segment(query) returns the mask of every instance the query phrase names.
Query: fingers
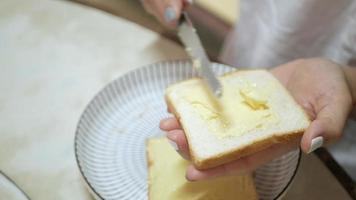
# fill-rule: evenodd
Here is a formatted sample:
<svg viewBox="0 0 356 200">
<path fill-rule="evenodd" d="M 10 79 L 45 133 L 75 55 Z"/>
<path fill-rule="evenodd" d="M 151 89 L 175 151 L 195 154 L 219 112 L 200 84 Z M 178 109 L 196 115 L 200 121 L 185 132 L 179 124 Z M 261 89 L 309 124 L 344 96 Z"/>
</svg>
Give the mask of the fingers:
<svg viewBox="0 0 356 200">
<path fill-rule="evenodd" d="M 233 175 L 231 174 L 237 175 L 241 175 L 246 173 L 247 171 L 246 172 L 240 169 L 240 170 L 237 168 L 230 171 L 226 170 L 226 168 L 223 164 L 223 166 L 221 166 L 207 170 L 200 170 L 196 169 L 193 165 L 189 165 L 186 171 L 186 179 L 189 181 L 194 181 L 210 179 L 216 177 L 220 176 Z M 237 160 L 236 163 L 238 162 Z"/>
<path fill-rule="evenodd" d="M 159 126 L 161 130 L 166 131 L 170 131 L 176 129 L 180 129 L 180 125 L 178 121 L 175 117 L 168 117 L 170 118 L 166 118 L 160 121 L 160 125 Z"/>
<path fill-rule="evenodd" d="M 319 107 L 316 112 L 317 114 L 316 118 L 311 124 L 305 132 L 302 139 L 301 144 L 301 148 L 305 153 L 309 153 L 322 146 L 324 142 L 329 142 L 337 139 L 341 136 L 344 126 L 350 111 L 351 100 L 345 96 L 346 92 L 344 94 L 336 95 L 335 93 L 334 97 L 326 97 L 318 101 L 324 101 L 328 103 L 319 102 Z"/>
<path fill-rule="evenodd" d="M 168 26 L 172 27 L 176 26 L 178 18 L 179 18 L 183 5 L 183 0 L 142 0 L 143 4 L 146 11 L 152 14 L 162 23 Z"/>
<path fill-rule="evenodd" d="M 163 18 L 166 24 L 167 24 L 174 27 L 177 25 L 177 22 L 181 14 L 181 9 L 182 11 L 183 4 L 182 0 L 172 0 L 168 1 L 167 0 L 163 1 L 165 2 L 163 9 L 164 9 L 163 14 Z"/>
<path fill-rule="evenodd" d="M 143 6 L 146 11 L 147 12 L 151 14 L 154 14 L 153 5 L 151 2 L 151 0 L 141 0 L 141 2 Z"/>
<path fill-rule="evenodd" d="M 316 119 L 318 120 L 314 120 L 305 132 L 302 139 L 301 144 L 301 149 L 302 149 L 304 153 L 310 153 L 323 145 L 324 141 L 324 136 L 326 135 L 322 134 L 325 132 L 325 121 L 320 120 Z"/>
<path fill-rule="evenodd" d="M 219 176 L 232 175 L 237 175 L 244 174 L 250 172 L 254 170 L 263 164 L 276 158 L 298 147 L 299 140 L 295 140 L 285 145 L 277 144 L 272 146 L 268 148 L 254 154 L 250 156 L 244 157 L 230 163 L 210 169 L 206 170 L 198 170 L 192 165 L 189 166 L 186 171 L 186 176 L 187 180 L 192 181 L 202 180 L 212 178 Z"/>
<path fill-rule="evenodd" d="M 190 159 L 190 156 L 188 144 L 186 137 L 184 133 L 181 129 L 180 125 L 178 121 L 175 117 L 172 117 L 161 120 L 160 125 L 160 129 L 167 132 L 167 139 L 168 137 L 170 143 L 177 152 L 184 158 L 188 160 Z"/>
<path fill-rule="evenodd" d="M 190 160 L 190 156 L 188 144 L 186 137 L 183 131 L 178 129 L 177 130 L 173 130 L 168 132 L 167 135 L 167 137 L 172 145 L 179 154 L 185 159 Z"/>
</svg>

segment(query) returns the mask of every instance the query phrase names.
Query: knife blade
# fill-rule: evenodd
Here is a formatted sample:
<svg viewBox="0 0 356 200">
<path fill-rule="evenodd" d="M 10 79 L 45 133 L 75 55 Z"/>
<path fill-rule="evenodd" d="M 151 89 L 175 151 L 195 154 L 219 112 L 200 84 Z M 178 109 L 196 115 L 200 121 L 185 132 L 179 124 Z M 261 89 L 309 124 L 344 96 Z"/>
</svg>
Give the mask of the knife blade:
<svg viewBox="0 0 356 200">
<path fill-rule="evenodd" d="M 180 39 L 184 45 L 187 52 L 193 61 L 193 67 L 197 70 L 199 74 L 207 84 L 208 88 L 210 88 L 214 95 L 218 97 L 222 96 L 222 88 L 221 84 L 214 74 L 212 70 L 212 64 L 209 59 L 205 51 L 194 27 L 187 13 L 184 10 L 181 17 L 179 21 L 178 30 L 178 35 Z"/>
</svg>

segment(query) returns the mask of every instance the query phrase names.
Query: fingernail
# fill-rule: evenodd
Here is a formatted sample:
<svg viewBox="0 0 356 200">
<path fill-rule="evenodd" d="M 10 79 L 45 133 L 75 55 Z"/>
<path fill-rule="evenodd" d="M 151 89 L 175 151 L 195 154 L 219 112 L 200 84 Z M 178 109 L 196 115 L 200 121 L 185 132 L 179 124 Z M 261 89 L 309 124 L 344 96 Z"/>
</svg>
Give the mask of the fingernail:
<svg viewBox="0 0 356 200">
<path fill-rule="evenodd" d="M 168 141 L 175 150 L 178 151 L 178 147 L 176 143 L 168 138 Z"/>
<path fill-rule="evenodd" d="M 189 182 L 193 182 L 197 180 L 191 178 L 187 173 L 185 176 L 186 180 L 191 181 Z"/>
<path fill-rule="evenodd" d="M 191 165 L 189 166 L 188 166 L 186 170 L 186 174 L 185 176 L 186 180 L 191 181 L 191 182 L 196 181 L 196 173 L 197 175 L 196 171 L 192 165 Z"/>
<path fill-rule="evenodd" d="M 168 24 L 169 23 L 173 22 L 176 18 L 176 13 L 174 9 L 170 6 L 169 6 L 165 9 L 164 18 L 165 16 L 165 20 Z"/>
<path fill-rule="evenodd" d="M 313 139 L 312 139 L 309 151 L 307 152 L 308 154 L 314 151 L 319 148 L 323 145 L 324 140 L 322 136 L 319 136 L 317 137 Z"/>
<path fill-rule="evenodd" d="M 211 172 L 203 171 L 201 171 L 197 169 L 192 165 L 189 165 L 186 170 L 186 179 L 189 181 L 195 181 L 204 180 L 215 177 L 217 175 L 211 174 Z"/>
<path fill-rule="evenodd" d="M 187 0 L 188 5 L 189 4 L 193 4 L 193 0 Z"/>
</svg>

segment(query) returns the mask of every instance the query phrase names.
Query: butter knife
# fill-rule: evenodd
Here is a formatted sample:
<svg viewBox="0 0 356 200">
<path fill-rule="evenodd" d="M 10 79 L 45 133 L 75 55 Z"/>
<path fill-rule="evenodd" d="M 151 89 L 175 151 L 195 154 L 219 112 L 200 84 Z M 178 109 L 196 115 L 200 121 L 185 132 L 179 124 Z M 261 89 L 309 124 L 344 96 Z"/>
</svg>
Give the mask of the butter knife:
<svg viewBox="0 0 356 200">
<path fill-rule="evenodd" d="M 208 88 L 210 88 L 214 95 L 218 97 L 222 96 L 222 88 L 221 84 L 214 74 L 212 70 L 212 64 L 209 59 L 203 47 L 195 29 L 187 13 L 188 12 L 183 11 L 178 26 L 178 35 L 180 39 L 184 45 L 187 52 L 193 60 L 193 67 L 197 70 L 199 74 L 207 84 Z"/>
</svg>

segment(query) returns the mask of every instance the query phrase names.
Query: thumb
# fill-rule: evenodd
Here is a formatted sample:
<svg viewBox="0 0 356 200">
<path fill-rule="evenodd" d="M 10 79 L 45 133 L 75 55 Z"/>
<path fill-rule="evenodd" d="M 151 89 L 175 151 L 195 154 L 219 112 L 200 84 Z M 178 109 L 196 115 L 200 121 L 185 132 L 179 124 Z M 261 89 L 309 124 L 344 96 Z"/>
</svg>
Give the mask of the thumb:
<svg viewBox="0 0 356 200">
<path fill-rule="evenodd" d="M 310 125 L 305 132 L 302 138 L 301 145 L 301 149 L 306 153 L 310 153 L 323 145 L 324 143 L 336 140 L 342 135 L 342 132 L 350 110 L 347 102 L 334 101 L 330 101 L 329 103 L 321 107 L 321 109 L 317 110 L 317 114 L 316 118 Z"/>
</svg>

